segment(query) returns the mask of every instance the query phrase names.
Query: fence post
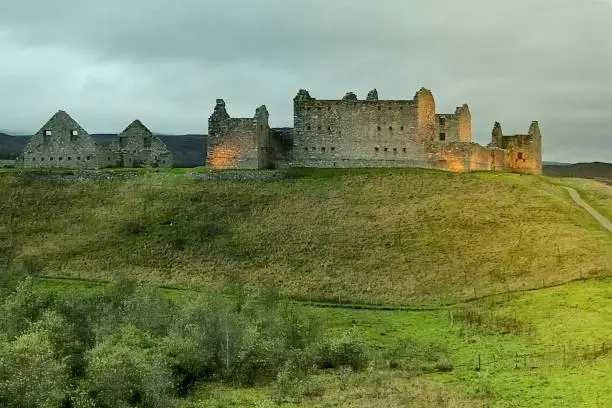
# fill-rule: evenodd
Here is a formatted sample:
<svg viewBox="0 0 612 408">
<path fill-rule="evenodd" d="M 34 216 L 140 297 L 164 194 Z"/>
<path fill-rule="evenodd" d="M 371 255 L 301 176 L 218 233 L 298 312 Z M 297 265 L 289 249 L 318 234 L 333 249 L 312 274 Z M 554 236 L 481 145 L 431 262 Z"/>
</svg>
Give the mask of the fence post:
<svg viewBox="0 0 612 408">
<path fill-rule="evenodd" d="M 478 358 L 478 371 L 482 370 L 481 369 L 481 356 L 479 353 Z"/>
</svg>

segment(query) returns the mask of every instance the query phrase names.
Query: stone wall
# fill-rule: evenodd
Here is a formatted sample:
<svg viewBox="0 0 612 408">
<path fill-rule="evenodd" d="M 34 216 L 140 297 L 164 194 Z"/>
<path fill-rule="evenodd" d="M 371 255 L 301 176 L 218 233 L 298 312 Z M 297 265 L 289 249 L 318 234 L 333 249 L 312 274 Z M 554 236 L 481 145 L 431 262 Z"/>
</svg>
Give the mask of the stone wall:
<svg viewBox="0 0 612 408">
<path fill-rule="evenodd" d="M 216 169 L 234 168 L 251 169 L 258 169 L 271 167 L 273 163 L 270 136 L 270 131 L 268 123 L 268 113 L 266 107 L 262 106 L 257 109 L 253 118 L 231 118 L 225 109 L 225 103 L 222 99 L 218 99 L 213 113 L 209 119 L 209 131 L 207 139 L 207 155 L 206 162 L 208 167 Z"/>
<path fill-rule="evenodd" d="M 73 119 L 64 111 L 60 110 L 32 137 L 24 149 L 23 159 L 25 168 L 47 167 L 76 168 L 83 169 L 95 169 L 107 166 L 114 161 L 110 151 L 96 144 L 90 135 Z"/>
<path fill-rule="evenodd" d="M 530 126 L 527 134 L 520 134 L 504 136 L 499 121 L 495 123 L 492 133 L 492 140 L 489 146 L 501 148 L 506 152 L 506 171 L 530 174 L 542 174 L 542 150 L 541 135 L 538 122 L 534 120 Z"/>
<path fill-rule="evenodd" d="M 419 91 L 413 100 L 378 100 L 376 90 L 371 91 L 366 100 L 355 99 L 355 95 L 349 92 L 342 100 L 317 100 L 311 97 L 306 90 L 301 90 L 294 100 L 294 134 L 292 160 L 294 166 L 342 167 L 355 166 L 378 166 L 388 161 L 388 166 L 397 166 L 399 162 L 420 163 L 428 161 L 422 145 L 423 139 L 431 140 L 435 132 L 435 118 L 433 96 L 426 90 Z"/>
<path fill-rule="evenodd" d="M 437 168 L 453 171 L 509 171 L 533 174 L 541 174 L 541 138 L 537 122 L 533 122 L 527 135 L 502 136 L 501 127 L 497 122 L 492 136 L 493 140 L 487 147 L 472 142 L 471 113 L 467 104 L 459 105 L 452 114 L 436 114 L 433 94 L 428 89 L 420 88 L 411 100 L 380 100 L 376 89 L 369 92 L 364 100 L 360 100 L 354 92 L 348 92 L 339 100 L 316 100 L 305 90 L 300 90 L 294 99 L 294 128 L 281 130 L 268 128 L 268 114 L 264 107 L 258 109 L 254 118 L 232 118 L 226 113 L 224 100 L 219 100 L 209 121 L 208 167 L 214 168 L 322 167 L 416 167 Z"/>
<path fill-rule="evenodd" d="M 172 167 L 173 163 L 172 155 L 164 143 L 157 137 L 153 135 L 151 131 L 138 120 L 134 120 L 108 147 L 113 154 L 114 161 L 113 165 L 119 167 Z"/>
</svg>

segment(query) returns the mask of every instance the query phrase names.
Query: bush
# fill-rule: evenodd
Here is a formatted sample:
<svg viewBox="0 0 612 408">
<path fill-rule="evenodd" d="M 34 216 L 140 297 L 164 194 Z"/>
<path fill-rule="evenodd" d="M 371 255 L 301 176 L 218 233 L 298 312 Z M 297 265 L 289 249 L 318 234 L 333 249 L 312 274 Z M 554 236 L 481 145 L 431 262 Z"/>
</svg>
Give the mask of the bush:
<svg viewBox="0 0 612 408">
<path fill-rule="evenodd" d="M 307 363 L 308 359 L 304 353 L 297 353 L 287 359 L 276 375 L 276 379 L 272 385 L 271 392 L 271 398 L 274 403 L 279 405 L 286 402 L 291 402 L 300 403 L 303 396 L 313 396 L 320 395 L 324 392 L 320 387 L 313 383 L 309 377 L 309 368 Z"/>
<path fill-rule="evenodd" d="M 448 358 L 441 358 L 435 363 L 435 367 L 434 365 L 436 371 L 445 372 L 449 372 L 453 370 L 454 368 L 452 361 Z"/>
<path fill-rule="evenodd" d="M 322 369 L 336 368 L 348 366 L 356 371 L 360 370 L 366 366 L 368 362 L 368 357 L 366 351 L 364 342 L 362 338 L 351 332 L 348 332 L 337 338 L 325 341 L 319 344 L 315 352 L 315 362 L 318 367 Z"/>
<path fill-rule="evenodd" d="M 34 328 L 19 336 L 13 341 L 0 342 L 0 406 L 7 408 L 55 408 L 60 407 L 66 397 L 69 383 L 68 368 L 62 361 L 57 359 L 55 355 L 53 345 L 48 332 L 39 328 Z"/>
<path fill-rule="evenodd" d="M 75 376 L 82 376 L 85 370 L 84 355 L 88 345 L 80 339 L 74 326 L 67 321 L 58 313 L 52 310 L 45 310 L 42 315 L 41 319 L 32 324 L 31 330 L 42 331 L 48 334 L 48 338 L 51 343 L 55 357 L 59 360 L 64 361 L 67 365 L 71 374 Z"/>
<path fill-rule="evenodd" d="M 16 290 L 5 298 L 3 303 L 0 307 L 0 334 L 4 334 L 9 339 L 15 338 L 27 328 L 31 322 L 38 320 L 44 310 L 52 304 L 53 298 L 42 296 L 34 290 L 35 279 L 27 278 L 18 283 Z"/>
<path fill-rule="evenodd" d="M 123 301 L 121 318 L 122 324 L 131 324 L 140 330 L 150 333 L 155 336 L 163 336 L 167 335 L 176 318 L 176 306 L 172 301 L 162 298 L 159 288 L 139 288 L 129 297 Z"/>
<path fill-rule="evenodd" d="M 174 386 L 178 393 L 183 396 L 187 394 L 198 380 L 211 378 L 214 372 L 207 355 L 198 345 L 194 338 L 186 337 L 174 333 L 161 340 L 160 347 L 160 351 L 164 355 L 168 362 L 168 366 L 171 371 L 174 382 Z"/>
<path fill-rule="evenodd" d="M 109 338 L 98 344 L 87 353 L 88 366 L 86 376 L 86 388 L 89 394 L 95 401 L 99 407 L 109 408 L 135 406 L 141 408 L 165 408 L 170 406 L 172 391 L 171 375 L 165 359 L 157 353 L 154 342 L 151 336 L 138 330 L 132 326 L 126 326 L 120 330 L 117 336 Z"/>
</svg>

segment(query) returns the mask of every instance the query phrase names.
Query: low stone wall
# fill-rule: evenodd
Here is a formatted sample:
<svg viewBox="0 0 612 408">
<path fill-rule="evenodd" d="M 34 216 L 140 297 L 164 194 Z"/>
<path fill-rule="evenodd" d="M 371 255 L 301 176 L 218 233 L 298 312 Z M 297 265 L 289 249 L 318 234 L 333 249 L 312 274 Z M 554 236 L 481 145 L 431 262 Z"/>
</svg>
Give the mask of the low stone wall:
<svg viewBox="0 0 612 408">
<path fill-rule="evenodd" d="M 276 181 L 286 179 L 288 178 L 284 172 L 278 171 L 270 171 L 255 170 L 251 171 L 216 171 L 209 173 L 196 174 L 196 173 L 189 174 L 189 177 L 196 180 L 229 180 L 246 181 L 250 180 L 271 181 Z"/>
<path fill-rule="evenodd" d="M 83 171 L 69 171 L 65 172 L 41 171 L 21 171 L 13 173 L 14 174 L 25 179 L 40 181 L 63 182 L 83 182 L 92 181 L 115 180 L 128 179 L 138 177 L 139 173 L 137 171 L 131 172 L 106 172 L 93 170 L 89 171 L 85 170 Z"/>
</svg>

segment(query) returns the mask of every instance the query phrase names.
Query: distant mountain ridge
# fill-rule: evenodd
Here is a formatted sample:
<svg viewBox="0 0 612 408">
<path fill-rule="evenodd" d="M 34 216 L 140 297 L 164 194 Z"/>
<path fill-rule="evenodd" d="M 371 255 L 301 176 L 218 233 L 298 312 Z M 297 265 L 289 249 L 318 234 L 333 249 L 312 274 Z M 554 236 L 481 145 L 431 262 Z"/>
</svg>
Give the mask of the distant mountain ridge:
<svg viewBox="0 0 612 408">
<path fill-rule="evenodd" d="M 598 162 L 592 162 L 590 163 L 577 163 L 565 165 L 545 165 L 543 169 L 545 175 L 555 177 L 565 177 L 588 178 L 595 179 L 612 185 L 612 163 Z"/>
</svg>

